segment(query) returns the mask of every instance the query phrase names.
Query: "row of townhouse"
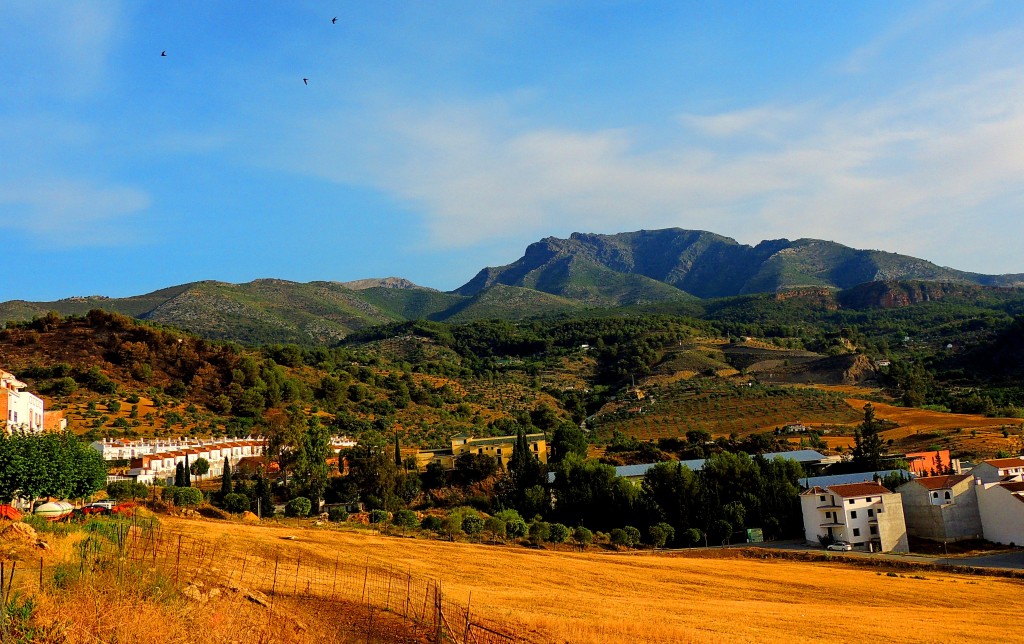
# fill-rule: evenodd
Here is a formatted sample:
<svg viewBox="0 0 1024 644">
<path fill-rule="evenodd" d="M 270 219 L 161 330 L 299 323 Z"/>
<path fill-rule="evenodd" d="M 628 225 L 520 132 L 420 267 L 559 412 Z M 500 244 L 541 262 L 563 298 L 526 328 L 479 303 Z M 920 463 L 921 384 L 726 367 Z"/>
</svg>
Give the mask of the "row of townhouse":
<svg viewBox="0 0 1024 644">
<path fill-rule="evenodd" d="M 147 484 L 158 481 L 172 483 L 178 463 L 194 463 L 201 458 L 208 460 L 210 467 L 207 476 L 213 477 L 222 476 L 225 458 L 234 468 L 249 459 L 253 465 L 267 465 L 263 459 L 266 445 L 263 437 L 250 437 L 242 439 L 194 439 L 188 438 L 140 440 L 136 441 L 109 439 L 97 440 L 90 445 L 109 461 L 123 460 L 128 462 L 128 470 L 124 474 L 111 476 L 111 480 L 128 479 Z M 332 437 L 332 453 L 336 454 L 342 450 L 356 446 L 356 442 L 348 437 Z"/>
<path fill-rule="evenodd" d="M 850 542 L 854 547 L 872 551 L 908 552 L 908 536 L 944 543 L 973 539 L 982 539 L 1001 544 L 1024 544 L 1024 457 L 984 461 L 968 473 L 914 478 L 892 492 L 876 482 L 866 482 L 813 486 L 801 494 L 805 539 L 813 543 L 826 539 Z"/>
<path fill-rule="evenodd" d="M 244 459 L 264 456 L 265 440 L 256 440 L 234 441 L 223 444 L 213 444 L 171 451 L 142 455 L 129 460 L 129 469 L 124 477 L 140 483 L 152 484 L 158 481 L 166 483 L 173 482 L 177 466 L 194 463 L 200 458 L 208 460 L 210 467 L 207 476 L 214 477 L 222 475 L 225 460 L 235 467 Z"/>
</svg>

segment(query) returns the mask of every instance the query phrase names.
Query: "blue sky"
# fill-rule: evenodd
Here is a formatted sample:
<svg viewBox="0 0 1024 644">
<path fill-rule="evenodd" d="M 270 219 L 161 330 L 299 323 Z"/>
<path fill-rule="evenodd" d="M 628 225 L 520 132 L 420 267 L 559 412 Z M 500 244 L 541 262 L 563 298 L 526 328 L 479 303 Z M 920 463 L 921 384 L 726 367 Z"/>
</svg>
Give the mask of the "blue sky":
<svg viewBox="0 0 1024 644">
<path fill-rule="evenodd" d="M 747 244 L 778 237 L 812 237 L 909 254 L 961 269 L 992 273 L 1024 272 L 1017 245 L 1024 232 L 1024 3 L 1010 2 L 484 2 L 231 2 L 26 1 L 0 4 L 0 231 L 8 272 L 0 284 L 0 298 L 41 300 L 88 294 L 125 296 L 202 278 L 238 282 L 267 276 L 302 281 L 398 276 L 446 290 L 468 281 L 482 266 L 513 262 L 532 240 L 579 231 L 609 233 L 674 226 L 715 231 Z"/>
</svg>

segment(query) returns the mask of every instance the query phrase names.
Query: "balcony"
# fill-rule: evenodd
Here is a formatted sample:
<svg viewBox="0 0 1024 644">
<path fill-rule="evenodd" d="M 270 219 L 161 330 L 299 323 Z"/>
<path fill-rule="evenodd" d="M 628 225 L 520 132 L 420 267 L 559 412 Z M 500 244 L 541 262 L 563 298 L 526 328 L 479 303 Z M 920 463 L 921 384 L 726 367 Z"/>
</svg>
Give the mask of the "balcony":
<svg viewBox="0 0 1024 644">
<path fill-rule="evenodd" d="M 828 522 L 820 524 L 820 527 L 824 528 L 837 527 L 845 527 L 845 524 L 837 521 L 831 521 L 833 522 Z"/>
<path fill-rule="evenodd" d="M 827 504 L 825 505 L 821 505 L 817 506 L 817 509 L 822 510 L 835 510 L 842 509 L 842 505 L 832 504 Z"/>
</svg>

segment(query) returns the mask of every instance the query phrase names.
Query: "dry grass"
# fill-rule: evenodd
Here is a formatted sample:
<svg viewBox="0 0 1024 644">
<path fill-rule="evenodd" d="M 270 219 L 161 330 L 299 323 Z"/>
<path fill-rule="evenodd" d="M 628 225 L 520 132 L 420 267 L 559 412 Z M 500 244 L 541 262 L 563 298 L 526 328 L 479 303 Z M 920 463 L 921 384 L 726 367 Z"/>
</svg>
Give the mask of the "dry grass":
<svg viewBox="0 0 1024 644">
<path fill-rule="evenodd" d="M 521 622 L 546 633 L 552 641 L 580 642 L 639 641 L 649 642 L 822 641 L 852 642 L 871 641 L 925 642 L 974 640 L 1005 641 L 1007 630 L 1019 617 L 1013 600 L 1023 589 L 1020 581 L 927 572 L 924 579 L 889 577 L 874 570 L 827 563 L 708 558 L 623 553 L 546 551 L 377 536 L 356 532 L 168 518 L 168 527 L 211 539 L 235 549 L 268 548 L 283 556 L 322 561 L 325 569 L 338 557 L 342 562 L 379 564 L 442 580 L 446 593 L 471 604 L 474 611 L 495 619 Z"/>
</svg>

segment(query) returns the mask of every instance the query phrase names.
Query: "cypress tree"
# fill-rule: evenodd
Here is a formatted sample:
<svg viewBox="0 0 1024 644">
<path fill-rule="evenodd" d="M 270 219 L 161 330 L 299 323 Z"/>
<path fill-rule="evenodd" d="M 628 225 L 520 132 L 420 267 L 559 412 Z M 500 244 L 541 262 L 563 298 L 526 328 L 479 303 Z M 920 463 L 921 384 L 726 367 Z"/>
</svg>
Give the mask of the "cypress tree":
<svg viewBox="0 0 1024 644">
<path fill-rule="evenodd" d="M 175 473 L 175 483 L 174 483 L 176 487 L 185 487 L 184 466 L 180 461 L 176 466 Z"/>
<path fill-rule="evenodd" d="M 221 488 L 221 498 L 233 492 L 232 484 L 232 476 L 231 467 L 228 458 L 224 458 L 224 463 Z"/>
<path fill-rule="evenodd" d="M 183 469 L 183 478 L 185 487 L 191 487 L 191 474 L 188 454 L 186 453 L 185 457 L 185 461 Z"/>
<path fill-rule="evenodd" d="M 395 436 L 395 451 L 394 455 L 395 459 L 395 465 L 402 468 L 402 461 L 400 449 L 400 442 L 399 435 L 396 429 Z"/>
</svg>

